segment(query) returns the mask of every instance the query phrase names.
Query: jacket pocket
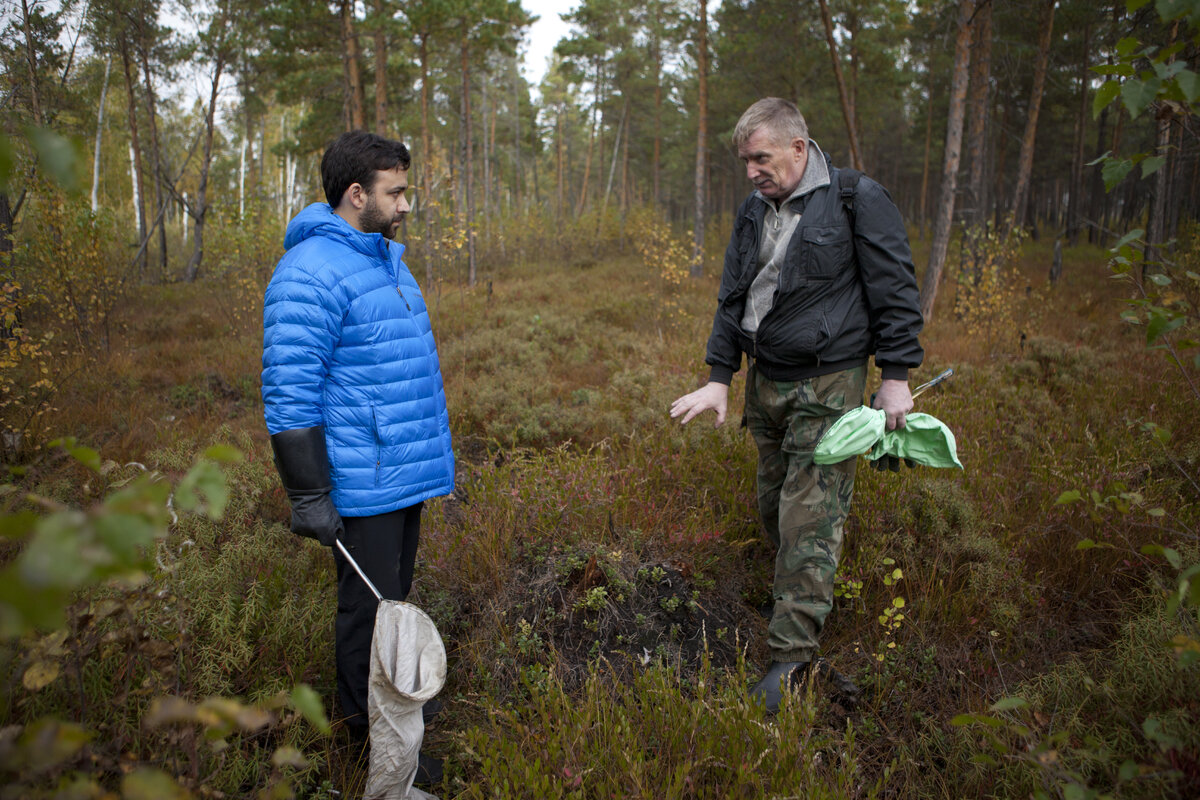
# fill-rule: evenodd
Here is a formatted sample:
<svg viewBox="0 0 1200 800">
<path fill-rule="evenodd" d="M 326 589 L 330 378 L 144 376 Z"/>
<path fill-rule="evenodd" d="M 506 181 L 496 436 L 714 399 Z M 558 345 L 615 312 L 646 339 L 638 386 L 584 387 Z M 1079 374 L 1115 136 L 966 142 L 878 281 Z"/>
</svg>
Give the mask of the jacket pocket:
<svg viewBox="0 0 1200 800">
<path fill-rule="evenodd" d="M 374 404 L 370 405 L 371 417 L 371 423 L 374 442 L 375 454 L 375 475 L 374 484 L 375 488 L 379 488 L 380 484 L 382 438 L 378 419 L 377 410 Z"/>
<path fill-rule="evenodd" d="M 848 267 L 853 260 L 852 232 L 849 226 L 842 225 L 816 226 L 804 228 L 800 231 L 804 252 L 802 258 L 802 269 L 806 278 L 818 280 L 830 280 L 840 271 Z"/>
</svg>

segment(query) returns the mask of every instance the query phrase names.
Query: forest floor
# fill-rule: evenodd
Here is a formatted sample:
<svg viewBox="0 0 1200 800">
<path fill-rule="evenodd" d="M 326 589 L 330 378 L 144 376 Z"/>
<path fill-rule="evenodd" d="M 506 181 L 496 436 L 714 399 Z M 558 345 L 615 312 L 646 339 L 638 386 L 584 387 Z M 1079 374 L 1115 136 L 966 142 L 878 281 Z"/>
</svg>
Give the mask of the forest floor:
<svg viewBox="0 0 1200 800">
<path fill-rule="evenodd" d="M 754 446 L 741 427 L 741 376 L 734 380 L 728 424 L 718 429 L 704 418 L 682 428 L 666 414 L 672 399 L 698 386 L 717 280 L 669 281 L 628 252 L 600 261 L 529 262 L 488 271 L 475 289 L 440 284 L 427 292 L 445 378 L 459 468 L 455 494 L 427 504 L 413 601 L 436 621 L 450 656 L 444 710 L 427 732 L 426 747 L 447 760 L 446 797 L 874 797 L 1059 796 L 1184 797 L 1200 795 L 1200 669 L 1166 644 L 1196 638 L 1196 614 L 1166 605 L 1182 568 L 1199 561 L 1200 401 L 1189 384 L 1197 374 L 1146 348 L 1145 330 L 1120 319 L 1130 287 L 1112 279 L 1100 248 L 1069 248 L 1060 281 L 1049 285 L 1050 244 L 1029 243 L 989 307 L 960 319 L 953 278 L 944 285 L 915 385 L 952 366 L 956 376 L 916 403 L 952 428 L 965 470 L 878 473 L 861 460 L 833 612 L 823 637 L 823 655 L 861 690 L 853 703 L 821 681 L 771 720 L 745 696 L 768 659 L 764 641 L 774 555 L 760 536 L 754 498 Z M 231 500 L 220 522 L 182 515 L 157 554 L 158 571 L 145 583 L 79 598 L 62 655 L 64 678 L 31 692 L 21 679 L 45 647 L 37 636 L 1 650 L 6 689 L 0 725 L 26 725 L 46 714 L 90 725 L 96 737 L 69 765 L 20 779 L 45 791 L 81 772 L 110 787 L 135 764 L 157 765 L 199 796 L 250 796 L 286 771 L 299 797 L 330 797 L 360 789 L 363 771 L 346 753 L 333 707 L 333 562 L 321 547 L 286 532 L 287 504 L 274 472 L 257 389 L 262 338 L 253 315 L 231 315 L 228 286 L 148 286 L 122 314 L 109 351 L 71 376 L 51 418 L 54 429 L 97 448 L 114 469 L 95 477 L 53 449 L 36 455 L 13 480 L 23 490 L 84 507 L 123 484 L 137 461 L 176 480 L 210 444 L 233 444 L 245 458 L 227 470 Z M 150 731 L 142 723 L 153 696 L 233 696 L 259 704 L 302 681 L 317 689 L 335 723 L 331 737 L 286 714 L 263 731 L 225 736 L 217 749 L 188 731 Z M 101 596 L 118 599 L 122 609 L 94 633 L 79 623 Z M 310 765 L 290 773 L 269 761 L 280 745 L 296 746 Z"/>
</svg>

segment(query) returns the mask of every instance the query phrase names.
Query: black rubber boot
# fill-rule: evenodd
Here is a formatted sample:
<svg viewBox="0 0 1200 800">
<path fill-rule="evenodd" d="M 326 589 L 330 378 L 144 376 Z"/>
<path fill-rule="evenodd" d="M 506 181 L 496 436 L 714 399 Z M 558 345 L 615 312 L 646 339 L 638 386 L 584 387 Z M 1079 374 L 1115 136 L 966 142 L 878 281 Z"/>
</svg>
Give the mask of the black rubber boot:
<svg viewBox="0 0 1200 800">
<path fill-rule="evenodd" d="M 441 711 L 443 707 L 443 703 L 434 697 L 422 705 L 422 716 L 423 722 L 427 727 Z"/>
<path fill-rule="evenodd" d="M 784 692 L 801 686 L 808 677 L 810 662 L 773 662 L 770 668 L 760 681 L 750 691 L 750 697 L 763 701 L 767 713 L 772 715 L 778 712 Z"/>
<path fill-rule="evenodd" d="M 818 658 L 814 663 L 813 671 L 815 671 L 821 686 L 831 688 L 833 698 L 848 710 L 856 708 L 861 692 L 851 679 L 836 669 L 825 658 Z"/>
<path fill-rule="evenodd" d="M 414 780 L 414 785 L 423 789 L 432 788 L 441 782 L 443 777 L 443 760 L 426 755 L 422 750 L 418 755 L 418 761 L 416 773 Z"/>
</svg>

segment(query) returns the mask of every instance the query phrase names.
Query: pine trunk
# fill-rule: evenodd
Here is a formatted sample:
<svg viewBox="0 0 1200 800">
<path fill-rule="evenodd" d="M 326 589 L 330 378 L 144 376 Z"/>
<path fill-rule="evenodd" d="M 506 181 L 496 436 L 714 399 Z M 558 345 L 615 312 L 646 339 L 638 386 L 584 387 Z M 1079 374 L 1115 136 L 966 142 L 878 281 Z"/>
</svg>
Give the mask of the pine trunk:
<svg viewBox="0 0 1200 800">
<path fill-rule="evenodd" d="M 1044 89 L 1052 37 L 1052 29 L 1056 0 L 1045 0 L 1043 8 L 1035 67 L 1028 114 L 1021 147 L 1009 227 L 1023 226 L 1026 220 L 1038 117 Z"/>
<path fill-rule="evenodd" d="M 921 292 L 921 311 L 927 325 L 931 320 L 936 297 L 940 284 L 947 253 L 954 210 L 962 141 L 971 52 L 972 27 L 971 20 L 976 0 L 960 0 L 958 8 L 957 33 L 942 177 L 938 208 L 935 219 L 928 267 L 925 274 Z"/>
<path fill-rule="evenodd" d="M 423 33 L 420 37 L 419 56 L 422 80 L 420 96 L 421 116 L 421 141 L 422 153 L 420 211 L 422 222 L 422 246 L 424 251 L 427 291 L 432 289 L 434 277 L 432 259 L 433 255 L 432 234 L 431 174 L 432 170 L 431 135 L 429 124 L 429 70 L 427 40 L 428 36 Z"/>
<path fill-rule="evenodd" d="M 168 201 L 167 194 L 164 189 L 163 182 L 166 171 L 164 166 L 157 128 L 157 100 L 152 81 L 147 43 L 143 40 L 139 49 L 140 58 L 142 63 L 146 94 L 147 113 L 151 139 L 151 154 L 153 166 L 154 203 L 157 217 L 162 217 Z M 165 222 L 158 225 L 161 273 L 165 276 L 168 270 L 168 254 Z"/>
<path fill-rule="evenodd" d="M 386 136 L 388 127 L 387 110 L 387 81 L 386 77 L 387 67 L 386 14 L 384 0 L 376 0 L 374 7 L 376 16 L 374 38 L 374 74 L 375 96 L 375 133 L 380 136 Z"/>
<path fill-rule="evenodd" d="M 465 229 L 468 253 L 468 286 L 474 286 L 476 282 L 476 260 L 474 224 L 473 146 L 472 133 L 472 115 L 470 99 L 470 69 L 469 56 L 470 52 L 467 31 L 464 24 L 461 41 L 462 99 L 462 121 L 464 136 L 464 158 L 461 168 L 464 178 L 464 203 L 466 211 Z"/>
<path fill-rule="evenodd" d="M 826 0 L 819 0 L 819 6 L 836 83 L 842 112 L 847 131 L 848 144 L 850 151 L 851 163 L 854 169 L 864 170 L 854 118 L 854 114 L 843 73 L 834 35 L 832 20 Z"/>
<path fill-rule="evenodd" d="M 350 0 L 341 0 L 341 30 L 343 42 L 343 60 L 346 89 L 345 101 L 347 130 L 360 130 L 365 128 L 364 95 L 359 66 L 359 47 L 354 25 L 354 3 Z"/>
<path fill-rule="evenodd" d="M 694 278 L 702 277 L 703 271 L 703 258 L 706 217 L 705 199 L 707 195 L 706 176 L 708 88 L 707 19 L 707 0 L 699 0 L 699 22 L 697 34 L 698 72 L 699 81 L 697 118 L 698 122 L 695 170 L 695 213 L 693 237 L 693 255 L 689 275 Z"/>
<path fill-rule="evenodd" d="M 1071 183 L 1069 188 L 1066 229 L 1068 246 L 1078 245 L 1083 205 L 1084 169 L 1084 147 L 1087 119 L 1089 114 L 1088 89 L 1090 71 L 1089 66 L 1090 58 L 1091 26 L 1089 22 L 1084 28 L 1083 37 L 1083 55 L 1080 60 L 1078 77 L 1079 83 L 1079 104 L 1075 124 L 1071 178 Z"/>
<path fill-rule="evenodd" d="M 970 116 L 967 135 L 969 168 L 967 200 L 969 207 L 971 222 L 980 226 L 988 219 L 986 169 L 987 155 L 986 136 L 989 101 L 992 33 L 992 2 L 984 2 L 976 14 L 971 60 Z"/>
</svg>

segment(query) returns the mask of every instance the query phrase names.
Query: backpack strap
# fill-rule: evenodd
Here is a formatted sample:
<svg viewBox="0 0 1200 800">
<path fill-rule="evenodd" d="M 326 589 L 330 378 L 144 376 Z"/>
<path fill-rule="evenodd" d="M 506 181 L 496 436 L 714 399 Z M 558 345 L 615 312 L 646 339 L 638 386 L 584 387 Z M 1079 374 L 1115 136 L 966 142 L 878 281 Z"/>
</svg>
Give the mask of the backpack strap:
<svg viewBox="0 0 1200 800">
<path fill-rule="evenodd" d="M 853 225 L 855 220 L 854 197 L 857 185 L 863 174 L 861 171 L 849 168 L 839 168 L 839 185 L 841 201 Z"/>
</svg>

